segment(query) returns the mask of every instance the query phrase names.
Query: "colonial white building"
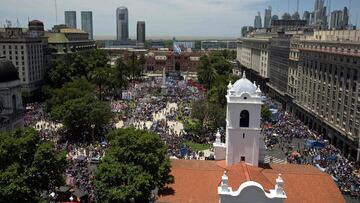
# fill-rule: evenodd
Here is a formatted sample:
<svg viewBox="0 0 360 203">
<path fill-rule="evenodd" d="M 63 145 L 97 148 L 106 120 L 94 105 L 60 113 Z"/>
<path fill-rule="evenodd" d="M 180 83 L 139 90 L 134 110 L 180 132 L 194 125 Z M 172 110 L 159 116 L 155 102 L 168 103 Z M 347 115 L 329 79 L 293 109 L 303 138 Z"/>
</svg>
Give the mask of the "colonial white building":
<svg viewBox="0 0 360 203">
<path fill-rule="evenodd" d="M 221 160 L 226 159 L 226 163 L 228 166 L 243 161 L 253 166 L 258 166 L 259 161 L 263 160 L 263 153 L 259 153 L 264 149 L 264 144 L 260 136 L 261 104 L 262 106 L 261 97 L 262 92 L 256 84 L 247 80 L 244 72 L 242 78 L 237 81 L 232 85 L 231 82 L 228 86 L 228 90 L 226 95 L 227 101 L 226 128 L 226 143 L 221 143 L 218 133 L 216 141 L 214 144 L 215 152 L 215 160 Z"/>
<path fill-rule="evenodd" d="M 260 87 L 246 79 L 245 71 L 241 78 L 232 85 L 231 82 L 228 86 L 227 97 L 226 131 L 226 143 L 221 143 L 219 131 L 216 136 L 216 140 L 214 144 L 215 154 L 215 160 L 221 160 L 226 159 L 226 165 L 229 166 L 243 162 L 250 165 L 255 166 L 264 161 L 264 154 L 265 148 L 263 140 L 260 135 L 261 105 L 263 104 L 261 101 L 261 92 Z M 221 179 L 221 184 L 218 188 L 219 199 L 221 203 L 250 202 L 264 203 L 267 202 L 283 202 L 286 197 L 283 187 L 283 179 L 279 176 L 276 180 L 275 189 L 267 193 L 259 183 L 252 181 L 247 181 L 240 185 L 238 189 L 234 191 L 228 185 L 228 178 L 226 170 Z"/>
<path fill-rule="evenodd" d="M 5 58 L 0 58 L 0 131 L 9 131 L 13 130 L 17 128 L 23 127 L 23 109 L 21 95 L 21 84 L 19 78 L 18 72 L 13 64 L 9 61 L 4 59 Z"/>
<path fill-rule="evenodd" d="M 245 73 L 243 73 L 243 77 L 233 84 L 229 83 L 227 94 L 226 137 L 226 142 L 222 143 L 219 131 L 216 136 L 216 140 L 214 144 L 215 156 L 216 161 L 186 160 L 172 160 L 172 166 L 171 173 L 174 177 L 174 183 L 167 185 L 166 189 L 160 192 L 157 203 L 192 203 L 196 202 L 217 203 L 295 203 L 303 202 L 312 203 L 324 202 L 335 203 L 346 203 L 336 185 L 331 177 L 312 166 L 306 165 L 280 164 L 258 164 L 264 161 L 264 144 L 260 134 L 261 96 L 260 88 L 246 78 Z"/>
</svg>

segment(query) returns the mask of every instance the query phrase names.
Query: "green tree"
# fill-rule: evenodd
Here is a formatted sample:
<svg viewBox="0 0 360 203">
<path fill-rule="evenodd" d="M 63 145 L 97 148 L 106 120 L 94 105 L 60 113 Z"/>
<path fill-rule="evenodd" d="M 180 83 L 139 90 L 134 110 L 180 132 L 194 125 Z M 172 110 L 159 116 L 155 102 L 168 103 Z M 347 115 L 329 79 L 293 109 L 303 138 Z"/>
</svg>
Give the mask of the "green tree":
<svg viewBox="0 0 360 203">
<path fill-rule="evenodd" d="M 52 110 L 53 106 L 63 105 L 66 101 L 78 98 L 81 98 L 89 95 L 95 97 L 95 87 L 84 78 L 80 78 L 71 82 L 66 83 L 63 87 L 55 89 L 51 89 L 47 90 L 47 94 L 51 97 L 46 102 L 48 111 Z"/>
<path fill-rule="evenodd" d="M 192 105 L 191 117 L 198 120 L 202 128 L 203 128 L 205 119 L 206 119 L 207 114 L 207 110 L 206 101 L 204 100 L 201 100 L 194 102 Z"/>
<path fill-rule="evenodd" d="M 47 70 L 47 74 L 45 77 L 46 84 L 53 88 L 58 88 L 60 87 L 67 82 L 71 81 L 71 72 L 60 59 L 52 59 L 50 63 L 50 68 L 48 72 Z"/>
<path fill-rule="evenodd" d="M 139 63 L 141 68 L 141 77 L 144 73 L 144 66 L 146 62 L 146 59 L 144 54 L 141 54 L 139 59 Z"/>
<path fill-rule="evenodd" d="M 40 194 L 44 191 L 54 191 L 55 187 L 63 185 L 64 181 L 62 175 L 65 170 L 66 165 L 65 154 L 64 152 L 57 153 L 54 149 L 53 145 L 49 143 L 41 144 L 36 130 L 29 128 L 13 131 L 0 133 L 0 202 L 40 202 Z"/>
<path fill-rule="evenodd" d="M 212 88 L 211 87 L 212 82 L 215 81 L 218 75 L 214 67 L 212 66 L 209 66 L 205 67 L 201 67 L 198 69 L 197 76 L 200 83 L 205 84 L 208 89 Z"/>
<path fill-rule="evenodd" d="M 99 99 L 102 100 L 102 95 L 103 89 L 105 85 L 109 85 L 110 81 L 110 68 L 106 67 L 102 67 L 104 68 L 97 68 L 94 70 L 90 72 L 89 77 L 92 82 L 97 85 L 99 94 Z"/>
<path fill-rule="evenodd" d="M 200 120 L 194 119 L 188 119 L 185 125 L 184 130 L 185 132 L 194 134 L 198 135 L 201 134 L 202 127 L 199 121 Z"/>
<path fill-rule="evenodd" d="M 115 63 L 115 67 L 112 74 L 112 83 L 114 87 L 117 91 L 120 97 L 121 97 L 122 93 L 122 90 L 127 86 L 129 81 L 129 77 L 131 74 L 131 73 L 127 64 L 126 64 L 122 58 L 118 58 Z"/>
<path fill-rule="evenodd" d="M 70 72 L 72 79 L 75 79 L 83 77 L 87 77 L 87 75 L 89 71 L 89 65 L 86 60 L 82 55 L 76 54 L 73 57 L 72 62 L 69 68 L 70 68 Z"/>
<path fill-rule="evenodd" d="M 261 113 L 262 121 L 265 121 L 270 122 L 271 120 L 272 113 L 271 112 L 267 106 L 263 105 L 262 104 Z"/>
<path fill-rule="evenodd" d="M 98 67 L 105 67 L 109 62 L 109 55 L 106 51 L 99 49 L 94 49 L 90 54 L 89 59 L 88 57 L 88 62 L 90 70 L 93 70 Z"/>
<path fill-rule="evenodd" d="M 93 137 L 94 133 L 99 134 L 104 127 L 108 124 L 112 116 L 110 107 L 107 103 L 99 101 L 95 96 L 95 98 L 91 96 L 87 95 L 88 96 L 67 100 L 62 104 L 54 106 L 51 112 L 52 118 L 63 123 L 66 129 L 68 137 L 73 140 L 80 141 L 86 141 Z"/>
<path fill-rule="evenodd" d="M 166 155 L 167 149 L 158 135 L 150 132 L 131 129 L 122 129 L 116 130 L 108 134 L 111 146 L 106 152 L 105 158 L 99 165 L 96 175 L 95 184 L 100 202 L 129 202 L 133 200 L 136 202 L 149 202 L 150 192 L 157 187 L 161 189 L 166 184 L 172 182 L 172 177 L 169 175 L 170 171 L 170 162 L 168 156 Z"/>
</svg>

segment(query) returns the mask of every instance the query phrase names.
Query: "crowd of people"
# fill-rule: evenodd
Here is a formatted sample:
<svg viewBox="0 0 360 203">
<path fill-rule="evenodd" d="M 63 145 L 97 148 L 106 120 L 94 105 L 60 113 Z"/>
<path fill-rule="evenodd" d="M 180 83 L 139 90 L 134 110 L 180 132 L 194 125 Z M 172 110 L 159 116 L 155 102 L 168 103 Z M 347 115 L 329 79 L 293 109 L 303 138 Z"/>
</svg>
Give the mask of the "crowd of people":
<svg viewBox="0 0 360 203">
<path fill-rule="evenodd" d="M 285 155 L 288 163 L 301 164 L 310 164 L 331 175 L 341 191 L 343 193 L 357 199 L 360 199 L 360 166 L 355 161 L 351 161 L 342 155 L 341 151 L 329 143 L 329 141 L 325 139 L 323 135 L 317 133 L 311 130 L 300 121 L 296 119 L 291 115 L 285 112 L 283 112 L 275 124 L 268 123 L 264 123 L 262 133 L 264 136 L 266 148 L 269 150 L 273 150 L 275 148 L 282 151 Z M 319 143 L 317 146 L 309 145 L 309 143 Z"/>
<path fill-rule="evenodd" d="M 167 78 L 167 86 L 165 94 L 161 92 L 161 79 L 156 77 L 146 79 L 143 81 L 133 81 L 128 85 L 128 89 L 124 90 L 123 98 L 120 100 L 109 99 L 112 112 L 116 114 L 115 122 L 122 122 L 121 127 L 132 127 L 149 130 L 159 135 L 160 137 L 168 147 L 168 155 L 173 158 L 178 159 L 199 159 L 204 158 L 202 153 L 193 151 L 190 147 L 185 144 L 182 116 L 189 115 L 191 107 L 191 102 L 195 101 L 201 97 L 202 93 L 196 86 L 189 85 L 183 80 L 179 80 Z M 45 142 L 53 142 L 57 150 L 65 150 L 67 154 L 68 165 L 65 174 L 67 186 L 86 195 L 88 200 L 92 202 L 96 200 L 96 195 L 93 184 L 93 174 L 94 168 L 104 155 L 108 145 L 105 141 L 101 142 L 98 141 L 91 144 L 87 144 L 71 143 L 61 138 L 63 128 L 61 124 L 51 121 L 45 110 L 45 104 L 41 103 L 28 104 L 25 119 L 25 125 L 35 128 L 39 133 L 40 139 Z M 120 127 L 114 123 L 111 128 Z"/>
<path fill-rule="evenodd" d="M 193 151 L 190 147 L 185 144 L 184 132 L 183 129 L 182 115 L 188 115 L 191 104 L 191 102 L 195 101 L 201 97 L 202 93 L 196 87 L 189 85 L 183 80 L 176 80 L 171 78 L 167 78 L 167 86 L 165 94 L 160 92 L 161 80 L 158 78 L 153 78 L 146 82 L 130 84 L 129 92 L 131 92 L 132 100 L 130 101 L 125 101 L 126 105 L 128 108 L 125 115 L 123 115 L 125 126 L 135 127 L 141 129 L 146 129 L 151 131 L 157 133 L 168 147 L 168 155 L 173 158 L 201 159 L 201 153 Z M 131 105 L 135 103 L 137 105 Z M 179 109 L 181 105 L 181 110 Z"/>
<path fill-rule="evenodd" d="M 168 156 L 177 159 L 205 159 L 203 153 L 195 151 L 184 143 L 196 135 L 186 134 L 183 129 L 183 116 L 191 113 L 191 103 L 203 97 L 201 89 L 182 80 L 167 78 L 165 94 L 161 92 L 161 78 L 149 78 L 142 82 L 132 81 L 126 91 L 126 99 L 120 100 L 110 100 L 111 109 L 117 116 L 115 120 L 123 123 L 121 127 L 132 127 L 149 130 L 158 134 L 168 147 Z M 270 150 L 277 148 L 283 152 L 288 163 L 301 164 L 311 164 L 330 174 L 336 182 L 342 192 L 360 200 L 360 174 L 359 165 L 343 156 L 340 151 L 325 140 L 322 135 L 312 131 L 299 120 L 295 119 L 292 115 L 282 112 L 275 123 L 267 122 L 263 123 L 262 134 L 264 135 L 266 148 Z M 28 105 L 25 120 L 25 125 L 33 127 L 39 131 L 41 140 L 54 142 L 57 149 L 66 150 L 69 163 L 66 173 L 66 182 L 68 186 L 77 188 L 87 194 L 90 201 L 96 200 L 96 196 L 92 182 L 93 179 L 91 165 L 98 162 L 104 155 L 107 147 L 107 142 L 97 142 L 90 145 L 79 145 L 59 141 L 62 125 L 49 120 L 44 110 L 44 104 L 35 104 Z M 312 140 L 325 144 L 321 147 L 310 147 L 306 145 L 306 140 Z M 113 128 L 120 127 L 114 124 Z M 266 101 L 267 106 L 271 104 Z"/>
</svg>

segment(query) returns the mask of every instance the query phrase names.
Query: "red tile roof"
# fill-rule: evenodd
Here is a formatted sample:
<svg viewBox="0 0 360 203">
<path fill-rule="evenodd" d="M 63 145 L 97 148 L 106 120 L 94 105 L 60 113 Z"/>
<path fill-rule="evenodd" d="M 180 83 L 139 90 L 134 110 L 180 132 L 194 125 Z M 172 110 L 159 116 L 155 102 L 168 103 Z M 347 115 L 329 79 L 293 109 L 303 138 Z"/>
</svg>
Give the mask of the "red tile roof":
<svg viewBox="0 0 360 203">
<path fill-rule="evenodd" d="M 332 203 L 345 203 L 345 201 L 336 185 L 330 176 L 320 171 L 313 166 L 286 164 L 273 164 L 263 168 L 250 166 L 244 163 L 241 163 L 226 167 L 225 161 L 210 161 L 188 160 L 172 160 L 172 171 L 171 173 L 174 177 L 174 183 L 167 186 L 165 190 L 160 192 L 158 202 L 165 203 L 219 203 L 217 191 L 224 170 L 228 170 L 229 184 L 235 192 L 242 183 L 250 180 L 260 183 L 267 192 L 275 187 L 275 180 L 280 172 L 284 181 L 284 189 L 287 196 L 285 203 L 317 203 L 321 202 Z"/>
</svg>

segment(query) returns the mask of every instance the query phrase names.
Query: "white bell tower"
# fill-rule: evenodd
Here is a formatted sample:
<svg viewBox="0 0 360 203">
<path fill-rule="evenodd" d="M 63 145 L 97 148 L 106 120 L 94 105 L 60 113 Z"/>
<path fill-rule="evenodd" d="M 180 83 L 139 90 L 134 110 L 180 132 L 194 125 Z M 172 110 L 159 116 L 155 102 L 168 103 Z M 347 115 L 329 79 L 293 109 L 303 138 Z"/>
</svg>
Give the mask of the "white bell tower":
<svg viewBox="0 0 360 203">
<path fill-rule="evenodd" d="M 230 82 L 226 96 L 227 100 L 226 130 L 226 163 L 228 166 L 243 161 L 254 166 L 258 166 L 260 152 L 260 148 L 262 148 L 263 142 L 260 136 L 260 131 L 261 107 L 263 103 L 261 101 L 261 89 L 255 85 L 257 84 L 250 82 L 246 77 L 244 72 L 242 78 L 235 82 L 233 86 Z"/>
</svg>

